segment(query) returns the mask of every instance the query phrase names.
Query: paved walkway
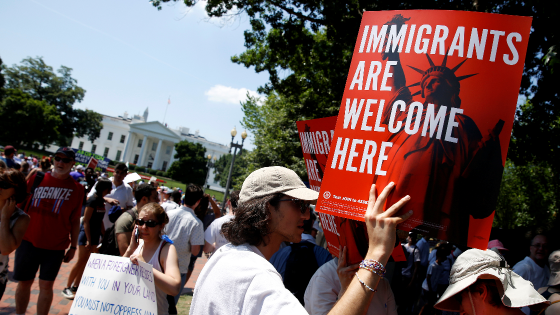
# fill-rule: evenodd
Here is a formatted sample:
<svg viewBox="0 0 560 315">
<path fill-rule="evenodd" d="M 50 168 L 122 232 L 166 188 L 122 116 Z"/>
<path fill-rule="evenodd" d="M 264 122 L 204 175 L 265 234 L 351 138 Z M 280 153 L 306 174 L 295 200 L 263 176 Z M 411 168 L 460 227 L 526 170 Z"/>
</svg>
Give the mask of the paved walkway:
<svg viewBox="0 0 560 315">
<path fill-rule="evenodd" d="M 65 298 L 61 295 L 61 291 L 65 288 L 69 273 L 76 260 L 75 258 L 74 260 L 67 264 L 63 263 L 54 285 L 54 291 L 53 302 L 49 314 L 67 315 L 73 302 Z M 17 283 L 12 280 L 13 271 L 14 253 L 10 254 L 9 277 L 10 281 L 9 281 L 4 294 L 0 302 L 0 315 L 15 314 L 15 294 Z M 196 263 L 195 268 L 191 277 L 183 289 L 183 294 L 192 293 L 194 286 L 199 274 L 207 260 L 203 254 L 203 257 L 199 258 Z M 31 289 L 31 293 L 30 302 L 26 314 L 31 315 L 36 314 L 36 304 L 39 292 L 38 283 L 38 272 L 37 277 Z"/>
</svg>

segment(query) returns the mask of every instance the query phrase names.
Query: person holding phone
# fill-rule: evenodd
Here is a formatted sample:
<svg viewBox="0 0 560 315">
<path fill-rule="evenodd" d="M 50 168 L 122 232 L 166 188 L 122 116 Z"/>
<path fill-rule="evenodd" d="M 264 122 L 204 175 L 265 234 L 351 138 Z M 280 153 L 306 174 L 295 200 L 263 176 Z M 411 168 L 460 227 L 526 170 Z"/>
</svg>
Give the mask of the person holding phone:
<svg viewBox="0 0 560 315">
<path fill-rule="evenodd" d="M 2 298 L 7 282 L 9 255 L 12 252 L 20 245 L 23 237 L 29 224 L 29 216 L 20 209 L 16 207 L 16 203 L 24 201 L 26 194 L 27 186 L 24 175 L 21 172 L 11 169 L 0 168 L 0 262 L 0 299 Z"/>
<path fill-rule="evenodd" d="M 105 213 L 105 202 L 104 197 L 111 192 L 112 186 L 112 182 L 107 179 L 100 179 L 97 183 L 97 192 L 86 201 L 85 209 L 82 223 L 80 227 L 80 231 L 78 243 L 78 261 L 73 267 L 69 275 L 67 282 L 67 287 L 60 292 L 66 299 L 74 299 L 74 297 L 81 279 L 84 270 L 91 253 L 99 253 L 98 247 L 100 236 L 105 232 L 103 221 Z"/>
<path fill-rule="evenodd" d="M 142 207 L 135 222 L 134 234 L 132 234 L 130 244 L 123 257 L 130 257 L 132 263 L 136 264 L 140 261 L 153 265 L 154 284 L 155 283 L 158 314 L 163 315 L 169 314 L 168 310 L 169 306 L 167 298 L 167 295 L 174 296 L 178 294 L 181 288 L 181 277 L 178 262 L 177 251 L 169 238 L 165 235 L 163 235 L 163 231 L 169 219 L 164 209 L 157 202 L 149 203 Z"/>
</svg>

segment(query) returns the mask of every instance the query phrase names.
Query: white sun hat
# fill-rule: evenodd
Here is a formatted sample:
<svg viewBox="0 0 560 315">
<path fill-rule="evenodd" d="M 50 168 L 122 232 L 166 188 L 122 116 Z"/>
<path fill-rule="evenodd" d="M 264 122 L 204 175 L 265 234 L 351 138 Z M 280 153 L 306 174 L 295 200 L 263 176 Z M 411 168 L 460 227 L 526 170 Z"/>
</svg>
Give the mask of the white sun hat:
<svg viewBox="0 0 560 315">
<path fill-rule="evenodd" d="M 452 298 L 477 281 L 477 279 L 491 279 L 496 280 L 496 284 L 502 301 L 505 306 L 513 308 L 519 308 L 527 306 L 545 307 L 551 304 L 534 289 L 532 283 L 524 279 L 511 270 L 509 266 L 502 256 L 491 250 L 470 249 L 461 254 L 451 268 L 449 283 L 448 287 L 434 307 L 441 310 L 453 312 L 460 312 L 459 300 Z"/>
<path fill-rule="evenodd" d="M 306 187 L 305 185 L 295 172 L 287 168 L 279 166 L 272 166 L 259 169 L 253 172 L 245 179 L 240 192 L 239 203 L 243 203 L 250 200 L 277 193 L 282 193 L 291 197 L 308 201 L 316 201 L 318 197 L 319 193 Z"/>
</svg>

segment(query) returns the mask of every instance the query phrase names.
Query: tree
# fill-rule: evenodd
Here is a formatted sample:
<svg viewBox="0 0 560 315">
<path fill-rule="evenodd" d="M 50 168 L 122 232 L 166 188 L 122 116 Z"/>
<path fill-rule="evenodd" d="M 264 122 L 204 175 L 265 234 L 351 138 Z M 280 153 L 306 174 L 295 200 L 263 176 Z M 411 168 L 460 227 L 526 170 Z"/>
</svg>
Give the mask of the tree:
<svg viewBox="0 0 560 315">
<path fill-rule="evenodd" d="M 205 156 L 206 149 L 199 143 L 194 143 L 184 140 L 175 145 L 176 154 L 173 158 L 177 159 L 170 167 L 167 173 L 172 179 L 180 181 L 183 183 L 193 183 L 200 186 L 203 186 L 206 179 L 207 169 L 207 160 Z"/>
<path fill-rule="evenodd" d="M 2 131 L 0 138 L 4 143 L 10 143 L 19 146 L 26 146 L 31 147 L 37 144 L 45 146 L 53 143 L 60 136 L 59 129 L 62 124 L 62 120 L 57 112 L 56 107 L 47 103 L 46 101 L 36 100 L 29 95 L 17 89 L 6 89 L 5 97 L 0 102 L 0 118 L 3 122 Z"/>
<path fill-rule="evenodd" d="M 233 155 L 230 153 L 221 156 L 215 163 L 215 180 L 219 182 L 220 186 L 226 187 L 230 168 Z M 247 167 L 247 161 L 245 157 L 248 153 L 247 149 L 243 149 L 241 155 L 236 156 L 235 162 L 232 174 L 232 178 L 231 187 L 240 187 L 242 184 L 239 179 L 244 174 Z"/>
<path fill-rule="evenodd" d="M 546 230 L 550 230 L 558 213 L 558 203 L 556 193 L 556 187 L 554 186 L 555 178 L 552 168 L 545 164 L 541 165 L 517 166 L 508 160 L 505 167 L 500 190 L 496 212 L 493 226 L 505 229 L 512 229 L 519 226 L 532 227 L 540 227 Z"/>
<path fill-rule="evenodd" d="M 57 143 L 61 145 L 68 145 L 70 140 L 73 136 L 82 137 L 87 135 L 90 141 L 92 141 L 99 137 L 102 126 L 101 121 L 103 116 L 92 111 L 77 109 L 73 108 L 74 103 L 83 101 L 85 90 L 77 85 L 77 80 L 71 77 L 71 68 L 65 66 L 61 66 L 57 74 L 53 72 L 53 68 L 45 63 L 42 57 L 36 58 L 27 58 L 21 61 L 21 65 L 14 65 L 10 67 L 2 66 L 6 80 L 6 87 L 20 90 L 29 95 L 34 99 L 40 101 L 44 101 L 48 104 L 55 106 L 57 112 L 62 120 L 62 124 L 59 126 Z M 43 132 L 39 129 L 33 129 L 38 133 Z"/>
<path fill-rule="evenodd" d="M 0 102 L 3 99 L 4 91 L 5 80 L 3 74 L 2 75 L 3 63 L 1 57 L 0 60 Z"/>
</svg>

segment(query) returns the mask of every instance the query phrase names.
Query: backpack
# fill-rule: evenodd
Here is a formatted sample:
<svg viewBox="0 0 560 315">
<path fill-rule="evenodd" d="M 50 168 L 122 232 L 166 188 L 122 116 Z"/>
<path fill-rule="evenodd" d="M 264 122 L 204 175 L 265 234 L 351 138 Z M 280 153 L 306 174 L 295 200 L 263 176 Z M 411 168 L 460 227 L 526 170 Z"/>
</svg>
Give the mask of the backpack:
<svg viewBox="0 0 560 315">
<path fill-rule="evenodd" d="M 304 306 L 304 293 L 312 277 L 319 267 L 315 256 L 314 249 L 315 245 L 309 242 L 304 242 L 288 245 L 292 248 L 287 260 L 284 278 L 284 285 L 299 301 Z"/>
<path fill-rule="evenodd" d="M 99 253 L 107 255 L 120 256 L 120 251 L 116 239 L 115 229 L 115 225 L 114 225 L 106 229 L 101 246 L 99 249 Z M 136 219 L 136 215 L 133 208 L 125 212 L 129 213 L 134 220 Z"/>
</svg>

